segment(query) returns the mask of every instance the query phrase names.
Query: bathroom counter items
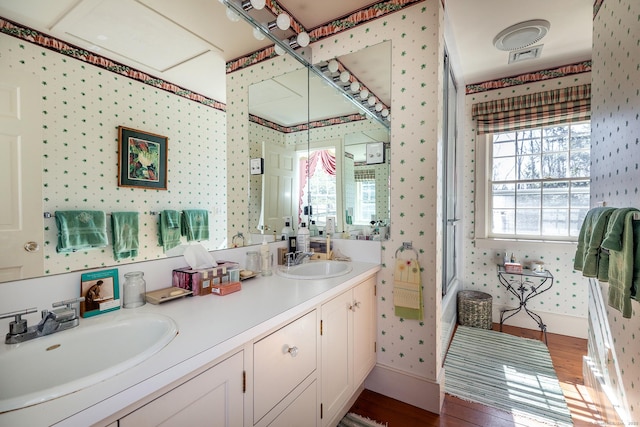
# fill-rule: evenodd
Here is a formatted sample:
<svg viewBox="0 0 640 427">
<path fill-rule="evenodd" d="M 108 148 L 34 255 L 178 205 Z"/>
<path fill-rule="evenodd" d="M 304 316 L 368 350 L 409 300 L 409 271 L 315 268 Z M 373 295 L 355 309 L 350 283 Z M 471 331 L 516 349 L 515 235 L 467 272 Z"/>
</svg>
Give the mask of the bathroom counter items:
<svg viewBox="0 0 640 427">
<path fill-rule="evenodd" d="M 352 271 L 342 276 L 319 280 L 300 280 L 284 278 L 279 276 L 259 277 L 243 283 L 242 290 L 223 297 L 190 297 L 177 299 L 168 304 L 149 304 L 129 310 L 120 310 L 103 315 L 81 320 L 77 329 L 90 326 L 97 322 L 107 322 L 117 320 L 119 316 L 141 313 L 156 313 L 171 317 L 178 325 L 179 333 L 164 349 L 142 363 L 106 380 L 77 392 L 22 409 L 0 414 L 0 425 L 23 426 L 46 425 L 69 426 L 92 425 L 131 408 L 135 403 L 236 350 L 257 337 L 310 310 L 322 303 L 338 295 L 379 271 L 379 264 L 359 262 L 352 262 Z M 11 351 L 5 347 L 2 351 Z"/>
</svg>

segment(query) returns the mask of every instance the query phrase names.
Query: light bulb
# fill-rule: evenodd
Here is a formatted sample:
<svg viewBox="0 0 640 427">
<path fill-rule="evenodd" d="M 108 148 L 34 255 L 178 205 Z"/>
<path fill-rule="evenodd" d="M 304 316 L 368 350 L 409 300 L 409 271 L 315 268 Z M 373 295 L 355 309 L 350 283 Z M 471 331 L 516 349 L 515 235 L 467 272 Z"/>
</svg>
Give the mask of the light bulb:
<svg viewBox="0 0 640 427">
<path fill-rule="evenodd" d="M 304 47 L 308 46 L 310 42 L 310 39 L 309 34 L 303 31 L 298 34 L 296 38 L 297 42 L 300 47 Z"/>
<path fill-rule="evenodd" d="M 279 14 L 276 20 L 276 21 L 278 28 L 284 31 L 290 28 L 290 19 L 289 15 L 285 13 L 280 13 L 282 14 Z"/>
<path fill-rule="evenodd" d="M 383 108 L 383 105 L 381 103 L 377 103 L 375 106 L 375 110 L 378 112 L 381 112 Z"/>
<path fill-rule="evenodd" d="M 365 89 L 363 89 L 360 93 L 360 99 L 363 100 L 364 100 L 368 99 L 369 95 L 369 91 Z"/>
<path fill-rule="evenodd" d="M 284 49 L 281 46 L 277 44 L 275 44 L 274 47 L 276 54 L 280 56 L 284 55 L 286 53 Z"/>
<path fill-rule="evenodd" d="M 252 7 L 258 10 L 259 10 L 263 9 L 266 3 L 266 0 L 250 0 Z"/>
<path fill-rule="evenodd" d="M 350 73 L 348 71 L 344 71 L 340 74 L 340 78 L 339 76 L 341 82 L 345 83 L 349 82 L 350 77 Z"/>
<path fill-rule="evenodd" d="M 338 71 L 339 65 L 337 61 L 335 60 L 331 60 L 328 64 L 328 70 L 332 73 L 334 73 Z"/>
<path fill-rule="evenodd" d="M 382 117 L 387 117 L 389 114 L 389 110 L 387 109 L 383 109 L 381 112 Z"/>
<path fill-rule="evenodd" d="M 265 35 L 258 28 L 254 27 L 253 30 L 253 35 L 255 39 L 259 40 L 263 40 L 265 39 Z"/>
<path fill-rule="evenodd" d="M 237 22 L 241 19 L 240 18 L 235 11 L 228 7 L 226 9 L 226 15 L 228 19 L 232 22 Z"/>
<path fill-rule="evenodd" d="M 367 102 L 369 106 L 373 106 L 375 105 L 377 100 L 376 99 L 374 96 L 370 96 L 367 100 Z"/>
<path fill-rule="evenodd" d="M 355 93 L 359 91 L 360 88 L 360 84 L 361 83 L 353 81 L 350 86 L 350 90 Z"/>
</svg>

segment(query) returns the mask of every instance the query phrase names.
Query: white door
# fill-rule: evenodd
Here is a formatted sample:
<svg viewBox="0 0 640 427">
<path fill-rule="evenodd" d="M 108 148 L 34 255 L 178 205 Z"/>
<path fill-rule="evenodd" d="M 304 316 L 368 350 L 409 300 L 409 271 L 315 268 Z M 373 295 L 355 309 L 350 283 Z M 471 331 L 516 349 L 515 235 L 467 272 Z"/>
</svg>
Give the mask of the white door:
<svg viewBox="0 0 640 427">
<path fill-rule="evenodd" d="M 284 225 L 283 217 L 288 216 L 295 218 L 294 201 L 293 193 L 295 178 L 295 150 L 264 143 L 263 150 L 265 158 L 264 173 L 263 177 L 264 181 L 263 201 L 264 213 L 264 224 L 269 227 L 269 233 L 272 234 L 275 229 L 278 236 L 280 231 Z"/>
<path fill-rule="evenodd" d="M 40 83 L 35 76 L 27 74 L 18 74 L 3 67 L 0 70 L 0 201 L 0 252 L 0 282 L 44 275 L 43 242 L 42 168 L 42 110 L 39 92 Z"/>
</svg>

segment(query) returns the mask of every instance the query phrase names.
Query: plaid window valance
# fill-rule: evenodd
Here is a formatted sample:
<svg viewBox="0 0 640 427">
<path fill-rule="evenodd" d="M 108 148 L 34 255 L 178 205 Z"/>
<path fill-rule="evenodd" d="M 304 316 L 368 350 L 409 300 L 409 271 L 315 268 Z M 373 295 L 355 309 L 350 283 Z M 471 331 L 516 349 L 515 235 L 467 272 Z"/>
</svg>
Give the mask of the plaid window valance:
<svg viewBox="0 0 640 427">
<path fill-rule="evenodd" d="M 360 181 L 375 180 L 375 171 L 372 169 L 360 169 L 354 171 L 354 175 L 355 181 Z"/>
<path fill-rule="evenodd" d="M 577 86 L 559 89 L 475 104 L 472 107 L 472 115 L 477 123 L 477 133 L 481 134 L 510 131 L 543 126 L 555 125 L 574 121 L 589 120 L 591 113 L 591 84 Z"/>
</svg>

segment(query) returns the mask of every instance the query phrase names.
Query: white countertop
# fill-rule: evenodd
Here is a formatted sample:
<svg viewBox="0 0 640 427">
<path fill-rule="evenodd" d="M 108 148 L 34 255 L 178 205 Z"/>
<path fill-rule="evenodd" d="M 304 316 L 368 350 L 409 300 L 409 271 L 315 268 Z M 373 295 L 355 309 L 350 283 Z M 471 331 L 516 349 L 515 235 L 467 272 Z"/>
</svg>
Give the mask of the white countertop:
<svg viewBox="0 0 640 427">
<path fill-rule="evenodd" d="M 94 322 L 106 322 L 118 316 L 152 312 L 170 316 L 178 325 L 179 333 L 166 347 L 142 363 L 107 380 L 71 394 L 27 408 L 0 414 L 0 426 L 28 426 L 53 425 L 68 426 L 89 425 L 98 422 L 123 409 L 142 398 L 162 388 L 304 312 L 329 299 L 377 272 L 381 267 L 376 263 L 352 262 L 352 272 L 342 276 L 320 280 L 297 280 L 284 278 L 275 274 L 269 277 L 257 277 L 242 282 L 242 291 L 223 296 L 211 295 L 182 298 L 159 305 L 148 304 L 136 309 L 122 309 L 91 318 L 81 320 L 80 328 L 89 326 Z M 11 387 L 7 383 L 1 387 Z"/>
</svg>

